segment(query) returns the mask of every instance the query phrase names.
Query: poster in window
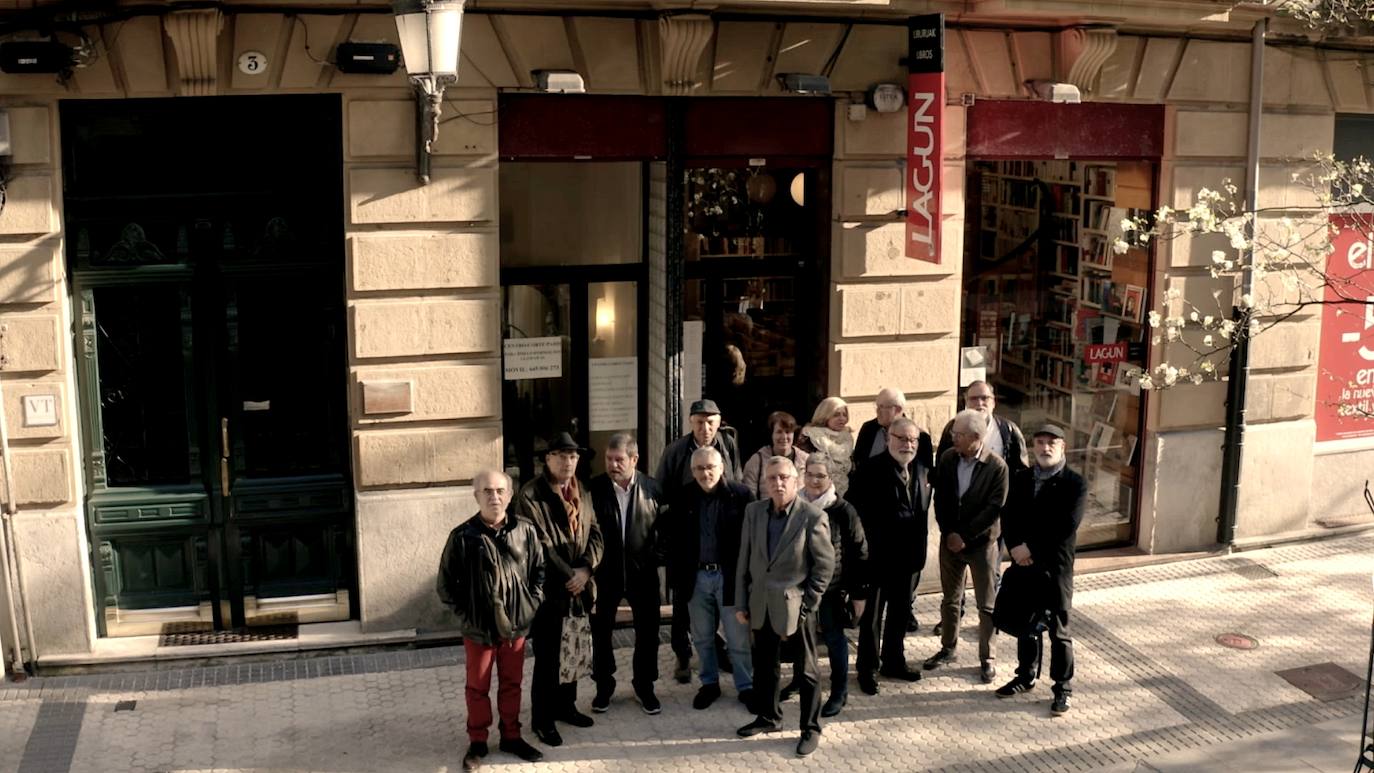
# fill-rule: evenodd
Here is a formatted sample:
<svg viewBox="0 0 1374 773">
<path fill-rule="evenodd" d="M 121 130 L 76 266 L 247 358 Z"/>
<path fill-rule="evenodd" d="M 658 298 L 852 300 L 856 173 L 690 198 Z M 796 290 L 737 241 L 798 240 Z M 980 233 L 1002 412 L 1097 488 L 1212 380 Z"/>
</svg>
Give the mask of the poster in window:
<svg viewBox="0 0 1374 773">
<path fill-rule="evenodd" d="M 1328 257 L 1327 272 L 1330 279 L 1326 284 L 1323 308 L 1315 412 L 1318 442 L 1374 437 L 1374 367 L 1374 269 L 1374 227 L 1368 215 L 1333 216 L 1333 224 L 1339 228 L 1332 240 L 1332 251 Z"/>
</svg>

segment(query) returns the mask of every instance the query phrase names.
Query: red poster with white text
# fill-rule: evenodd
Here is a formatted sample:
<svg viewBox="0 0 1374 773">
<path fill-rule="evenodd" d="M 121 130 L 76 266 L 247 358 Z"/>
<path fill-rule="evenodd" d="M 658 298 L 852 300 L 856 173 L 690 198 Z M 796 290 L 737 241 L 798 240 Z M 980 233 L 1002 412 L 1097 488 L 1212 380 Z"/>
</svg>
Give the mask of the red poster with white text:
<svg viewBox="0 0 1374 773">
<path fill-rule="evenodd" d="M 1315 412 L 1317 442 L 1374 436 L 1374 220 L 1366 215 L 1331 218 L 1340 229 L 1332 241 L 1333 249 L 1327 260 L 1328 280 L 1323 308 Z"/>
<path fill-rule="evenodd" d="M 939 264 L 940 258 L 941 187 L 942 183 L 942 136 L 945 99 L 945 74 L 941 72 L 918 73 L 909 74 L 906 182 L 906 257 Z"/>
</svg>

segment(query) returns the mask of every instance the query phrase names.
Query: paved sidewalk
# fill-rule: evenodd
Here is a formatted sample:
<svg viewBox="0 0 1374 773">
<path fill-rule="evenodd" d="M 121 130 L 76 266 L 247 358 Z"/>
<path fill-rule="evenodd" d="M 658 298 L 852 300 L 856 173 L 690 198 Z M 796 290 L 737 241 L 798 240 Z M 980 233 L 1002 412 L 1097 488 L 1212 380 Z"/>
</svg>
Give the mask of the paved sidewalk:
<svg viewBox="0 0 1374 773">
<path fill-rule="evenodd" d="M 881 696 L 864 696 L 854 685 L 844 714 L 826 723 L 820 750 L 807 761 L 794 757 L 796 701 L 785 705 L 786 734 L 739 741 L 732 732 L 750 719 L 727 684 L 725 697 L 706 712 L 690 706 L 696 686 L 659 681 L 665 711 L 655 718 L 644 715 L 629 695 L 628 648 L 617 651 L 622 683 L 611 709 L 591 730 L 565 729 L 565 746 L 547 750 L 547 763 L 534 769 L 554 771 L 876 770 L 1005 771 L 1351 771 L 1359 746 L 1362 687 L 1332 700 L 1317 700 L 1275 672 L 1331 662 L 1363 680 L 1371 633 L 1374 534 L 1220 557 L 1080 577 L 1074 623 L 1078 661 L 1074 710 L 1062 718 L 1050 717 L 1048 685 L 1004 702 L 978 681 L 973 630 L 964 631 L 960 661 L 912 685 L 883 681 Z M 27 771 L 456 771 L 465 745 L 461 649 L 453 647 L 141 673 L 42 678 L 0 687 L 0 769 Z M 919 662 L 938 648 L 927 627 L 936 619 L 936 598 L 921 598 L 922 633 L 907 637 L 908 659 Z M 1225 649 L 1215 641 L 1224 632 L 1257 638 L 1257 650 Z M 1014 668 L 1014 643 L 1002 637 L 999 684 Z M 515 759 L 493 750 L 489 767 L 516 771 Z M 584 681 L 579 702 L 585 710 L 593 689 Z M 671 654 L 663 647 L 660 669 L 671 674 Z"/>
</svg>

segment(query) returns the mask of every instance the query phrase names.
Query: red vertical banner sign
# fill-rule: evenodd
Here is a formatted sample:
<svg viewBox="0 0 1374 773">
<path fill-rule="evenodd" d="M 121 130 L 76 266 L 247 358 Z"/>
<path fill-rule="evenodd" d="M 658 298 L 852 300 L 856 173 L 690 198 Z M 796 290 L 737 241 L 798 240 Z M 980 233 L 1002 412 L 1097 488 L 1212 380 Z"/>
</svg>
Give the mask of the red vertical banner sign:
<svg viewBox="0 0 1374 773">
<path fill-rule="evenodd" d="M 1325 286 L 1315 410 L 1317 442 L 1374 437 L 1374 226 L 1369 215 L 1333 216 L 1332 223 L 1339 229 L 1332 240 L 1332 250 L 1327 260 L 1328 281 Z"/>
<path fill-rule="evenodd" d="M 905 187 L 906 209 L 906 257 L 939 264 L 941 260 L 941 221 L 943 122 L 946 96 L 944 66 L 944 20 L 943 13 L 909 17 L 907 161 Z"/>
</svg>

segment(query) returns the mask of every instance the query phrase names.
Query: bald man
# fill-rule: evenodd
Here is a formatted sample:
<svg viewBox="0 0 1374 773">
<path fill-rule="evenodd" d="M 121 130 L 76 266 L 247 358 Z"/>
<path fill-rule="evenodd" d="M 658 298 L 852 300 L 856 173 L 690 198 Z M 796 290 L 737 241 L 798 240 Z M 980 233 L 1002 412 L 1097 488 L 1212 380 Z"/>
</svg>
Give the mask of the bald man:
<svg viewBox="0 0 1374 773">
<path fill-rule="evenodd" d="M 893 421 L 905 414 L 906 398 L 902 392 L 889 387 L 881 390 L 876 397 L 875 406 L 875 418 L 866 421 L 861 427 L 855 442 L 852 460 L 855 468 L 870 458 L 887 452 L 887 432 Z"/>
</svg>

